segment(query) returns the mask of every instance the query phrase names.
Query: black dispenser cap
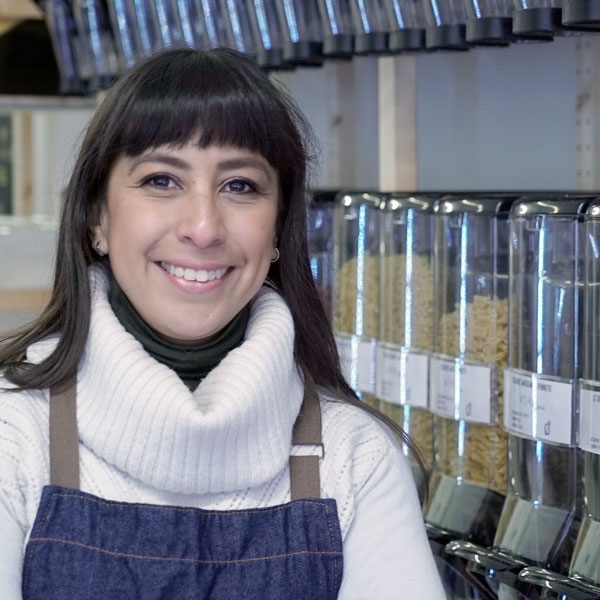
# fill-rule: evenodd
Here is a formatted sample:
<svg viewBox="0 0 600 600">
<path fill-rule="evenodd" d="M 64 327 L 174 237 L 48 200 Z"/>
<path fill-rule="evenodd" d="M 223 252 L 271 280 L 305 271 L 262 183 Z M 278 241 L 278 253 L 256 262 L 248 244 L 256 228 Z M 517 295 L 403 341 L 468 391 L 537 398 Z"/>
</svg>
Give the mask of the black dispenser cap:
<svg viewBox="0 0 600 600">
<path fill-rule="evenodd" d="M 466 26 L 463 24 L 449 24 L 433 27 L 426 28 L 426 48 L 430 50 L 440 50 L 465 51 L 469 49 L 469 45 L 466 41 Z"/>
<path fill-rule="evenodd" d="M 484 17 L 482 18 L 469 19 L 466 24 L 466 41 L 475 45 L 500 46 L 508 46 L 513 41 L 512 28 L 512 18 L 508 17 Z"/>
<path fill-rule="evenodd" d="M 407 29 L 396 30 L 389 33 L 388 48 L 391 53 L 395 53 L 415 51 L 420 51 L 425 49 L 425 29 L 419 28 L 405 28 Z"/>
<path fill-rule="evenodd" d="M 571 27 L 575 27 L 592 31 L 600 31 L 600 0 L 563 0 L 562 9 L 562 24 Z"/>
</svg>

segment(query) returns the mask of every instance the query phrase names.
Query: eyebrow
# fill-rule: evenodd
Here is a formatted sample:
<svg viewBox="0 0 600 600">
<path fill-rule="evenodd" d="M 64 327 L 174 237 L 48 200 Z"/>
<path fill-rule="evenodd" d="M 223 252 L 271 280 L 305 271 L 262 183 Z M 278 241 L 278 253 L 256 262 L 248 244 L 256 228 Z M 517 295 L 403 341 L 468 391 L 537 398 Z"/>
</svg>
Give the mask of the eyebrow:
<svg viewBox="0 0 600 600">
<path fill-rule="evenodd" d="M 184 160 L 170 154 L 160 153 L 149 153 L 136 158 L 131 164 L 128 170 L 128 175 L 131 175 L 134 170 L 142 164 L 152 162 L 161 162 L 183 170 L 191 170 L 191 165 Z M 262 171 L 267 177 L 270 182 L 272 178 L 263 160 L 250 156 L 243 156 L 224 160 L 219 162 L 217 166 L 220 170 L 229 170 L 249 167 L 256 168 Z"/>
</svg>

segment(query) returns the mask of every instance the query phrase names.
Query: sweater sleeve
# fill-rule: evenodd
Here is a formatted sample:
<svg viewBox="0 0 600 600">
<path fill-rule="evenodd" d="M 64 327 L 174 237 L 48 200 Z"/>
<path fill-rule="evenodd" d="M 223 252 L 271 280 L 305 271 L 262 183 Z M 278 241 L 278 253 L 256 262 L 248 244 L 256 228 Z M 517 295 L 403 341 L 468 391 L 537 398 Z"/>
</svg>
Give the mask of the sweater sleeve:
<svg viewBox="0 0 600 600">
<path fill-rule="evenodd" d="M 424 529 L 423 519 L 408 462 L 398 449 L 388 445 L 388 449 L 356 497 L 354 518 L 344 541 L 344 556 L 343 576 L 339 600 L 395 600 L 410 599 L 445 600 L 445 596 Z"/>
<path fill-rule="evenodd" d="M 0 489 L 0 597 L 4 600 L 21 600 L 21 579 L 23 556 L 24 534 L 17 520 L 13 515 L 9 501 L 2 489 Z"/>
</svg>

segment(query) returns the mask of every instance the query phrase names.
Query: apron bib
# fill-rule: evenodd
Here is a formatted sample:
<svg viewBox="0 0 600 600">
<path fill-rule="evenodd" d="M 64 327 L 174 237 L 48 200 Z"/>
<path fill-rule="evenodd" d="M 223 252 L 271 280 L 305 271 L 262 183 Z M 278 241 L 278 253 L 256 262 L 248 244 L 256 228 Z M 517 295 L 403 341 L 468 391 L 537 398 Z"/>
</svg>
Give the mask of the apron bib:
<svg viewBox="0 0 600 600">
<path fill-rule="evenodd" d="M 335 499 L 320 499 L 319 456 L 290 456 L 291 502 L 271 507 L 231 511 L 215 511 L 183 507 L 129 503 L 107 500 L 79 491 L 79 468 L 76 414 L 76 386 L 73 380 L 60 391 L 52 389 L 50 401 L 50 443 L 51 485 L 44 487 L 33 529 L 26 548 L 23 572 L 23 600 L 127 600 L 204 600 L 333 600 L 337 598 L 342 576 L 342 543 Z M 294 427 L 293 445 L 322 445 L 320 404 L 314 388 L 307 382 L 302 408 Z"/>
</svg>

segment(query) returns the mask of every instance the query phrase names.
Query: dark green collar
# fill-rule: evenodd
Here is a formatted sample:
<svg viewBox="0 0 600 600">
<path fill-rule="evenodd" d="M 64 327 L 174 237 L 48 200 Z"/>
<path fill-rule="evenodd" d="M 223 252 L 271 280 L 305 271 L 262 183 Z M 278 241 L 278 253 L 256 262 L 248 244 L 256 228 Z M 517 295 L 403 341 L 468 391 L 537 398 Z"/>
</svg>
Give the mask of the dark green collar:
<svg viewBox="0 0 600 600">
<path fill-rule="evenodd" d="M 109 299 L 112 309 L 124 328 L 140 342 L 148 354 L 175 371 L 189 389 L 193 391 L 207 374 L 233 349 L 237 347 L 242 343 L 250 314 L 250 304 L 246 305 L 229 324 L 208 342 L 197 345 L 189 345 L 179 344 L 167 339 L 152 328 L 141 318 L 114 278 L 111 276 Z"/>
</svg>

